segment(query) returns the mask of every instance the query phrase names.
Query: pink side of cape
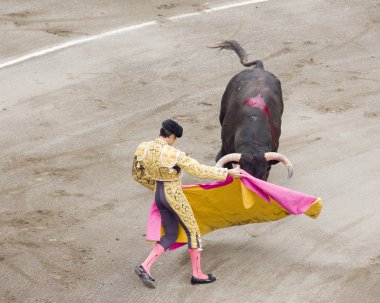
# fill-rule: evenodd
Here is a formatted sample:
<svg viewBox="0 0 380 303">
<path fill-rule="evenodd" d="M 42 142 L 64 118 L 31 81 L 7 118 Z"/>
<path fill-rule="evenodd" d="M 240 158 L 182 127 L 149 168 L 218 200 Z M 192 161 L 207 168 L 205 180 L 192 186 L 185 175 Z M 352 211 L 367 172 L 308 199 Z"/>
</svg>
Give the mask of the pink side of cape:
<svg viewBox="0 0 380 303">
<path fill-rule="evenodd" d="M 311 196 L 273 184 L 256 178 L 250 175 L 240 168 L 241 173 L 245 176 L 239 180 L 244 184 L 245 187 L 259 195 L 269 203 L 271 198 L 274 200 L 286 210 L 293 215 L 298 215 L 303 213 L 309 209 L 309 208 L 318 198 Z M 152 242 L 153 239 L 159 241 L 161 234 L 161 219 L 160 214 L 156 206 L 155 201 L 153 201 L 148 220 L 146 238 Z M 188 185 L 183 186 L 183 188 L 198 186 L 205 190 L 209 190 L 230 184 L 234 180 L 230 177 L 227 177 L 227 179 L 223 181 L 219 181 L 202 184 Z M 175 249 L 185 244 L 186 243 L 176 243 L 169 249 Z"/>
</svg>

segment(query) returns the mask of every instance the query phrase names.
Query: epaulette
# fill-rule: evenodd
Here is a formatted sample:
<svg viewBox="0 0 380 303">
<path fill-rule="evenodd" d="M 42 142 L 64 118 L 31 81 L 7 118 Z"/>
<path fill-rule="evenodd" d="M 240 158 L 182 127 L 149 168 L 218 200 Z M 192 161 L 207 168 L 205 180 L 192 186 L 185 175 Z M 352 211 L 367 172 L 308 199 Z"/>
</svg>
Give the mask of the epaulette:
<svg viewBox="0 0 380 303">
<path fill-rule="evenodd" d="M 161 161 L 164 167 L 171 168 L 175 166 L 180 155 L 184 154 L 184 153 L 177 149 L 173 147 L 168 145 L 164 145 L 162 149 L 161 156 Z"/>
<path fill-rule="evenodd" d="M 135 154 L 137 158 L 137 161 L 139 161 L 143 160 L 146 154 L 148 148 L 151 142 L 143 142 L 141 143 L 140 143 L 136 150 Z"/>
</svg>

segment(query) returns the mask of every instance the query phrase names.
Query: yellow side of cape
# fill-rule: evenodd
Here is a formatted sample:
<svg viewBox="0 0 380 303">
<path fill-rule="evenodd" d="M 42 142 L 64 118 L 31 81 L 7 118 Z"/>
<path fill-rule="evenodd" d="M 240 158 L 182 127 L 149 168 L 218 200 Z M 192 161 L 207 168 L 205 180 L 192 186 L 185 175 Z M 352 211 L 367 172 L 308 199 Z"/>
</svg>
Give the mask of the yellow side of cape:
<svg viewBox="0 0 380 303">
<path fill-rule="evenodd" d="M 279 220 L 291 214 L 271 198 L 269 203 L 261 197 L 248 189 L 236 178 L 232 183 L 210 190 L 205 190 L 198 186 L 182 188 L 192 208 L 201 233 L 203 235 L 215 230 L 222 228 L 253 223 L 258 223 Z M 322 201 L 319 197 L 304 214 L 314 219 L 318 217 L 322 207 Z M 187 236 L 183 229 L 179 224 L 179 235 L 176 242 L 187 243 Z M 161 233 L 163 236 L 164 232 L 162 227 Z"/>
</svg>

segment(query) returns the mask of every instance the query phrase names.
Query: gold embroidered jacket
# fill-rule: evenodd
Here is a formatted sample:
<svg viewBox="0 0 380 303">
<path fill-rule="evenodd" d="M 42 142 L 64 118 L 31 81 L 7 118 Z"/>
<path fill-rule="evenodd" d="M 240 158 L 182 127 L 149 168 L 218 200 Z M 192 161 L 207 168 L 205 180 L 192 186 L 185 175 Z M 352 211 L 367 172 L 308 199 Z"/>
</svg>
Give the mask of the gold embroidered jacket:
<svg viewBox="0 0 380 303">
<path fill-rule="evenodd" d="M 174 181 L 179 180 L 182 176 L 181 168 L 188 173 L 198 178 L 217 180 L 224 180 L 227 176 L 227 169 L 204 165 L 177 149 L 169 145 L 165 141 L 158 139 L 154 140 L 156 141 L 144 142 L 139 145 L 136 151 L 132 169 L 132 178 L 149 189 L 154 190 L 155 188 L 155 181 Z"/>
</svg>

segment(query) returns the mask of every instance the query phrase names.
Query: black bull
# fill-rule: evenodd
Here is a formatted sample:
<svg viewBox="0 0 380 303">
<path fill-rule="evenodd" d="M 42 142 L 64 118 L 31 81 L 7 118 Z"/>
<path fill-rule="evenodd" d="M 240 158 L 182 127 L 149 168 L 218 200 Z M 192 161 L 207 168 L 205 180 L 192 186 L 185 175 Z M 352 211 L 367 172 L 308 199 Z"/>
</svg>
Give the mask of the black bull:
<svg viewBox="0 0 380 303">
<path fill-rule="evenodd" d="M 219 165 L 224 165 L 225 167 L 232 168 L 231 162 L 238 162 L 241 168 L 257 178 L 267 180 L 271 166 L 279 161 L 283 162 L 288 168 L 288 176 L 291 177 L 292 173 L 292 166 L 288 159 L 282 155 L 277 153 L 281 131 L 281 119 L 283 111 L 283 104 L 281 84 L 278 78 L 270 72 L 264 70 L 263 63 L 260 61 L 246 62 L 246 53 L 236 41 L 225 41 L 214 48 L 235 50 L 240 59 L 241 63 L 245 66 L 250 66 L 255 65 L 255 68 L 243 71 L 233 77 L 228 84 L 222 98 L 220 115 L 222 146 L 216 158 L 217 163 L 220 159 Z M 226 155 L 238 153 L 237 158 L 232 158 Z"/>
</svg>

